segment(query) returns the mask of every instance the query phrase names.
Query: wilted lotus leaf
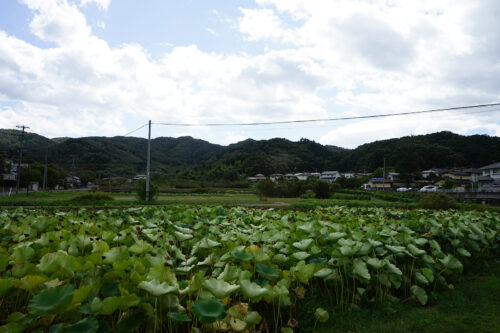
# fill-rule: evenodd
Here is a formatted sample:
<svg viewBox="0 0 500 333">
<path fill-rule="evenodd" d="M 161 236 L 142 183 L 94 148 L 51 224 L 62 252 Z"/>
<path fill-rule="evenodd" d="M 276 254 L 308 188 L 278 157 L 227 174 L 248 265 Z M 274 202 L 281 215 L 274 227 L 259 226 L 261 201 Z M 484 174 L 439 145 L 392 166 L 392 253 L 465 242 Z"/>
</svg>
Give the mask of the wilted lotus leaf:
<svg viewBox="0 0 500 333">
<path fill-rule="evenodd" d="M 73 297 L 74 289 L 72 285 L 65 285 L 67 286 L 46 289 L 42 291 L 33 297 L 30 301 L 28 305 L 28 313 L 38 316 L 54 313 L 59 313 L 66 309 L 71 303 Z"/>
<path fill-rule="evenodd" d="M 262 319 L 262 318 L 258 312 L 256 311 L 251 311 L 247 313 L 243 320 L 247 323 L 251 325 L 255 325 L 259 324 Z"/>
<path fill-rule="evenodd" d="M 232 330 L 236 332 L 241 332 L 246 329 L 247 324 L 246 322 L 242 320 L 237 318 L 232 317 L 230 318 L 229 319 L 229 323 L 231 327 Z"/>
<path fill-rule="evenodd" d="M 295 288 L 294 291 L 298 299 L 302 299 L 304 298 L 306 293 L 306 289 L 304 287 L 300 286 L 299 286 Z"/>
<path fill-rule="evenodd" d="M 238 285 L 234 285 L 230 284 L 223 280 L 217 280 L 213 278 L 208 280 L 204 281 L 203 286 L 204 287 L 213 294 L 216 298 L 220 299 L 224 298 L 228 296 L 232 293 L 238 290 L 241 287 Z"/>
<path fill-rule="evenodd" d="M 323 323 L 328 321 L 329 317 L 329 313 L 325 310 L 322 308 L 317 308 L 315 312 L 315 318 L 319 321 Z"/>
<path fill-rule="evenodd" d="M 207 301 L 195 301 L 191 308 L 193 314 L 197 320 L 205 324 L 209 324 L 221 319 L 225 318 L 226 314 L 224 305 L 218 300 L 214 298 Z"/>
</svg>

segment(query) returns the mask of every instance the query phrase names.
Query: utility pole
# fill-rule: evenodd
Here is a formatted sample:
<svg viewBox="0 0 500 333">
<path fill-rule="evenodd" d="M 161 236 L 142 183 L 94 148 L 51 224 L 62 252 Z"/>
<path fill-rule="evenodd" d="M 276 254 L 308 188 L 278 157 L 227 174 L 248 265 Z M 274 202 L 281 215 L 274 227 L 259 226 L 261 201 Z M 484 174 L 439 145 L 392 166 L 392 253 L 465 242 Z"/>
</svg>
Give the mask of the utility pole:
<svg viewBox="0 0 500 333">
<path fill-rule="evenodd" d="M 48 148 L 46 148 L 45 157 L 44 171 L 43 178 L 43 191 L 46 191 L 47 175 L 47 162 L 48 152 Z"/>
<path fill-rule="evenodd" d="M 146 180 L 146 201 L 150 201 L 150 156 L 151 136 L 151 120 L 149 120 L 148 140 L 147 151 L 147 161 Z"/>
<path fill-rule="evenodd" d="M 19 158 L 17 171 L 16 188 L 16 195 L 17 195 L 19 190 L 20 184 L 20 176 L 22 159 L 23 145 L 23 144 L 25 129 L 29 129 L 29 127 L 27 126 L 21 125 L 19 126 L 18 124 L 17 128 L 21 128 L 22 130 L 20 142 L 20 153 Z"/>
<path fill-rule="evenodd" d="M 383 173 L 383 177 L 385 180 L 386 176 L 385 178 L 386 172 L 386 160 L 384 156 L 384 158 L 383 162 L 384 160 Z"/>
</svg>

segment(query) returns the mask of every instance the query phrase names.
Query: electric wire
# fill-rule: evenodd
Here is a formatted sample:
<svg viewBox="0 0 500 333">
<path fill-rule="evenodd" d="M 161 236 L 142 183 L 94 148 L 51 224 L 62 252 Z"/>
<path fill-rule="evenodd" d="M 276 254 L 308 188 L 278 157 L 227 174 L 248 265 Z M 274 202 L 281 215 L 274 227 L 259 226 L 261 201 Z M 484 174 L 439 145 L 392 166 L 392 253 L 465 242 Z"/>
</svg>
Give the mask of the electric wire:
<svg viewBox="0 0 500 333">
<path fill-rule="evenodd" d="M 148 126 L 148 123 L 147 123 L 145 124 L 144 124 L 136 129 L 130 132 L 127 132 L 129 133 L 123 135 L 123 136 L 127 136 L 145 127 L 146 126 Z"/>
<path fill-rule="evenodd" d="M 450 111 L 488 107 L 496 106 L 500 106 L 500 103 L 492 103 L 488 104 L 483 104 L 445 108 L 426 110 L 415 111 L 395 113 L 361 116 L 341 117 L 333 118 L 315 119 L 295 120 L 283 121 L 265 122 L 243 123 L 209 123 L 205 124 L 183 123 L 157 122 L 151 124 L 167 126 L 192 127 L 205 127 L 228 126 L 253 126 L 268 125 L 283 124 L 300 123 L 319 122 L 336 121 L 351 120 L 375 118 L 386 117 L 409 115 L 430 113 Z"/>
</svg>

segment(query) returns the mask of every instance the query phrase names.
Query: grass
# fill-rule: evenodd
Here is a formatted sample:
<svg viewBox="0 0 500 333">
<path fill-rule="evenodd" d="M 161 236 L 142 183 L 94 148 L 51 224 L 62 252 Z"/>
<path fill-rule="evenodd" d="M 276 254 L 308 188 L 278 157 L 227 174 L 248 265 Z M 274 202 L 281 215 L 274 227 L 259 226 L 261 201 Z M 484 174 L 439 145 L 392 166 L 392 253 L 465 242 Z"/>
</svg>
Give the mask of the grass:
<svg viewBox="0 0 500 333">
<path fill-rule="evenodd" d="M 345 191 L 337 194 L 331 199 L 272 198 L 268 198 L 264 201 L 260 201 L 258 194 L 237 192 L 237 188 L 235 192 L 228 190 L 224 193 L 173 193 L 169 194 L 161 193 L 155 201 L 149 202 L 138 201 L 133 193 L 116 192 L 105 192 L 115 200 L 90 200 L 80 200 L 79 196 L 89 192 L 79 191 L 60 191 L 32 193 L 28 196 L 21 194 L 8 197 L 4 196 L 0 197 L 0 207 L 17 207 L 21 206 L 40 207 L 67 207 L 71 206 L 80 207 L 127 207 L 141 205 L 198 204 L 211 205 L 236 206 L 273 207 L 288 209 L 310 210 L 318 206 L 327 206 L 338 205 L 352 207 L 371 207 L 413 209 L 419 207 L 418 200 L 419 196 L 412 193 L 396 193 L 390 194 L 380 193 L 368 201 L 366 191 Z M 500 207 L 475 204 L 458 204 L 457 210 L 486 210 L 500 212 Z"/>
<path fill-rule="evenodd" d="M 437 332 L 441 333 L 474 332 L 500 332 L 500 279 L 500 263 L 496 262 L 492 268 L 464 276 L 454 289 L 435 293 L 430 305 L 423 307 L 416 303 L 396 304 L 374 304 L 355 309 L 341 311 L 331 307 L 319 289 L 306 295 L 298 319 L 302 332 L 311 332 L 314 325 L 314 310 L 321 306 L 331 314 L 328 322 L 316 325 L 316 332 L 374 332 Z"/>
</svg>

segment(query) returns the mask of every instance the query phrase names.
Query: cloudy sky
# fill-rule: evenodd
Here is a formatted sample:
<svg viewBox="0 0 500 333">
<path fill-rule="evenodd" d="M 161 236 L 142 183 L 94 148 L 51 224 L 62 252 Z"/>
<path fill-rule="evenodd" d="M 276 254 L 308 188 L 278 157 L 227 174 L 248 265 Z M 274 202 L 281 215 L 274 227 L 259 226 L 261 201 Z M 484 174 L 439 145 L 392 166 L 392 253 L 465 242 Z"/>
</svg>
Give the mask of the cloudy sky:
<svg viewBox="0 0 500 333">
<path fill-rule="evenodd" d="M 32 131 L 49 137 L 108 136 L 122 135 L 147 122 L 218 123 L 276 121 L 356 116 L 500 102 L 500 0 L 430 0 L 408 1 L 386 0 L 102 0 L 1 0 L 0 5 L 0 128 L 11 128 L 24 123 Z M 153 137 L 189 135 L 216 143 L 227 144 L 248 138 L 261 139 L 281 137 L 297 140 L 303 137 L 323 143 L 352 148 L 375 140 L 448 130 L 458 133 L 500 135 L 500 112 L 483 112 L 497 109 L 485 109 L 365 120 L 251 127 L 170 127 L 157 125 L 153 127 Z M 132 135 L 145 137 L 148 133 L 145 127 Z"/>
</svg>

